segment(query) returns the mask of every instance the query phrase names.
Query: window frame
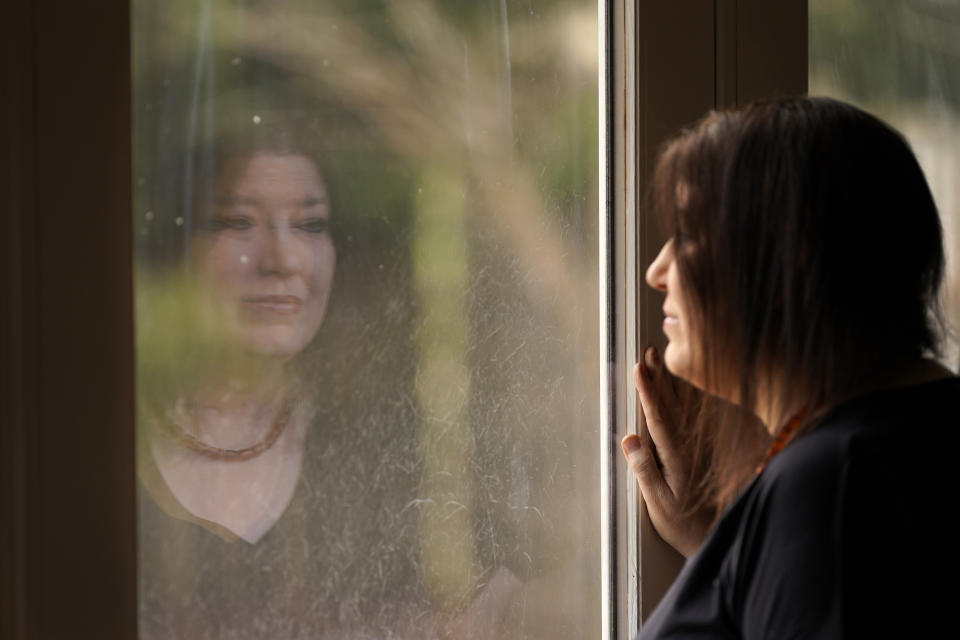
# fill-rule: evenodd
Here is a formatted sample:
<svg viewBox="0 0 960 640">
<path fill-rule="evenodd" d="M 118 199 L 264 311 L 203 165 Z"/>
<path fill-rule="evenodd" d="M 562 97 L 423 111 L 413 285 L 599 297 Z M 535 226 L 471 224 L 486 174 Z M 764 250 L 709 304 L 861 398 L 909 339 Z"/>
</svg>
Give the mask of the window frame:
<svg viewBox="0 0 960 640">
<path fill-rule="evenodd" d="M 602 173 L 606 190 L 601 195 L 601 263 L 608 271 L 601 276 L 601 341 L 607 375 L 601 387 L 604 442 L 602 451 L 606 482 L 602 501 L 604 536 L 604 640 L 629 640 L 661 599 L 682 566 L 683 558 L 659 538 L 648 519 L 636 485 L 619 452 L 620 438 L 639 429 L 638 408 L 632 382 L 632 368 L 646 345 L 665 346 L 660 328 L 662 296 L 644 284 L 644 271 L 665 241 L 660 231 L 644 210 L 643 198 L 661 145 L 710 109 L 742 104 L 758 98 L 807 92 L 808 9 L 806 0 L 731 0 L 697 1 L 619 0 L 600 4 L 608 43 L 601 51 L 601 108 L 605 95 L 608 103 Z"/>
<path fill-rule="evenodd" d="M 0 273 L 7 301 L 0 322 L 0 516 L 8 524 L 0 528 L 0 636 L 13 639 L 83 636 L 126 639 L 137 636 L 134 428 L 134 356 L 131 188 L 130 2 L 113 0 L 90 4 L 53 0 L 44 3 L 10 2 L 0 8 L 0 30 L 6 50 L 2 65 L 6 99 L 0 102 L 4 145 L 0 175 L 0 208 L 5 246 Z M 619 438 L 637 427 L 637 407 L 629 373 L 642 345 L 660 341 L 657 296 L 643 285 L 643 272 L 662 240 L 639 206 L 656 151 L 665 138 L 709 109 L 779 92 L 804 93 L 807 79 L 807 1 L 719 0 L 598 0 L 600 71 L 601 352 L 605 358 L 601 391 L 603 557 L 598 559 L 604 597 L 601 636 L 606 640 L 630 638 L 673 578 L 681 560 L 656 537 L 642 511 L 636 487 L 619 454 Z M 686 82 L 674 82 L 680 68 Z"/>
<path fill-rule="evenodd" d="M 0 327 L 3 439 L 0 454 L 0 516 L 6 524 L 0 528 L 0 634 L 5 638 L 88 637 L 127 638 L 136 637 L 136 512 L 135 508 L 132 263 L 129 6 L 118 0 L 89 4 L 55 0 L 43 3 L 5 2 L 0 23 L 6 50 L 3 65 L 5 99 L 1 101 L 4 146 L 0 191 L 5 248 L 0 273 L 7 302 Z"/>
</svg>

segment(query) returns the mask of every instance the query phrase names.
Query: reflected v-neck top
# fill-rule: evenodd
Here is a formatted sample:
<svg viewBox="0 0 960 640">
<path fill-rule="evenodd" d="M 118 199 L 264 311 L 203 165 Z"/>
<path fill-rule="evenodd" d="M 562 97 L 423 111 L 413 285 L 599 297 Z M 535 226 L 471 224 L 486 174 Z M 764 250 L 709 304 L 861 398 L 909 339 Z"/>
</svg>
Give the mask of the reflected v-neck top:
<svg viewBox="0 0 960 640">
<path fill-rule="evenodd" d="M 148 640 L 335 640 L 430 639 L 429 600 L 421 587 L 417 570 L 417 509 L 407 507 L 416 495 L 418 475 L 415 439 L 400 437 L 403 427 L 383 424 L 395 434 L 390 447 L 372 448 L 365 439 L 384 435 L 367 423 L 360 434 L 351 432 L 348 424 L 316 423 L 307 438 L 302 470 L 292 499 L 277 522 L 254 544 L 230 534 L 220 526 L 186 515 L 184 508 L 171 508 L 172 493 L 140 485 L 138 495 L 139 521 L 139 637 Z M 162 482 L 146 452 L 141 452 L 140 474 L 156 484 Z"/>
<path fill-rule="evenodd" d="M 816 428 L 798 437 L 773 459 L 722 516 L 699 551 L 688 559 L 679 576 L 641 629 L 637 640 L 688 638 L 790 639 L 795 638 L 938 638 L 948 629 L 960 628 L 960 608 L 954 602 L 959 537 L 955 525 L 958 497 L 960 406 L 960 378 L 955 377 L 914 386 L 877 391 L 834 408 Z"/>
</svg>

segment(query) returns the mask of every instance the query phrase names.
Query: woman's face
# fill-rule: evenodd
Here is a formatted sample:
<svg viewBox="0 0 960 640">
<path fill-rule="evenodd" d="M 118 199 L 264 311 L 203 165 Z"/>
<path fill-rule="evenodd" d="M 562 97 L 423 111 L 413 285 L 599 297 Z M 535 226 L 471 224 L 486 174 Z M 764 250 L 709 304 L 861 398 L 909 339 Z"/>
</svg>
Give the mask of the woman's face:
<svg viewBox="0 0 960 640">
<path fill-rule="evenodd" d="M 196 234 L 191 249 L 194 265 L 211 295 L 233 338 L 246 350 L 257 355 L 288 359 L 302 350 L 314 337 L 322 324 L 333 279 L 336 257 L 330 230 L 330 204 L 326 186 L 314 163 L 307 157 L 266 152 L 229 162 L 214 189 L 203 230 Z"/>
<path fill-rule="evenodd" d="M 646 282 L 653 288 L 665 293 L 663 330 L 668 340 L 664 353 L 664 362 L 671 373 L 702 389 L 705 387 L 705 375 L 700 349 L 700 337 L 694 329 L 693 319 L 689 305 L 689 292 L 681 279 L 675 253 L 675 241 L 671 239 L 665 243 L 658 255 L 646 270 Z"/>
</svg>

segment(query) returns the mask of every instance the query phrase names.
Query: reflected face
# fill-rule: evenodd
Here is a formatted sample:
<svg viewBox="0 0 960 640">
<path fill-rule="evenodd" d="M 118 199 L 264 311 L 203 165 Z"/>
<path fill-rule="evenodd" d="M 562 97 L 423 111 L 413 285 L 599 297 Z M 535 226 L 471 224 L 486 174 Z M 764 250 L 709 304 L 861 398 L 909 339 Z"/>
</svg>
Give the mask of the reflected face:
<svg viewBox="0 0 960 640">
<path fill-rule="evenodd" d="M 665 243 L 658 255 L 648 268 L 645 275 L 647 283 L 653 288 L 665 293 L 663 330 L 668 340 L 663 356 L 664 362 L 671 373 L 702 389 L 705 385 L 705 379 L 700 351 L 700 337 L 693 327 L 693 318 L 689 308 L 689 291 L 681 279 L 675 253 L 675 241 L 671 239 Z"/>
<path fill-rule="evenodd" d="M 332 283 L 336 259 L 335 249 L 330 232 L 330 205 L 326 186 L 314 163 L 304 156 L 263 153 L 231 162 L 216 185 L 208 209 L 205 227 L 195 235 L 191 248 L 193 263 L 212 296 L 218 310 L 226 318 L 231 334 L 252 354 L 286 359 L 296 355 L 313 339 L 322 324 Z"/>
</svg>

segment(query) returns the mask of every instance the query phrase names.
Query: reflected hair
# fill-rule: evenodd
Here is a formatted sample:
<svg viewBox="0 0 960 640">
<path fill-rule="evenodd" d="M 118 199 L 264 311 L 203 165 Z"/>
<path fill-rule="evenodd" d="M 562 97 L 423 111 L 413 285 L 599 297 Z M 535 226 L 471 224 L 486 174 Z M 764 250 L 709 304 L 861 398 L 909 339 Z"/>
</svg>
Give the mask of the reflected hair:
<svg viewBox="0 0 960 640">
<path fill-rule="evenodd" d="M 713 112 L 668 144 L 656 167 L 650 193 L 652 209 L 674 240 L 678 272 L 687 289 L 708 390 L 721 390 L 745 409 L 755 409 L 760 393 L 768 406 L 806 408 L 805 429 L 812 428 L 823 411 L 866 387 L 870 381 L 924 355 L 936 353 L 944 326 L 937 299 L 945 264 L 940 218 L 923 172 L 904 137 L 872 115 L 841 101 L 817 97 L 795 97 L 755 103 L 735 110 Z M 753 416 L 707 397 L 695 407 L 693 433 L 703 498 L 723 507 L 752 476 L 766 436 Z M 780 426 L 791 416 L 780 415 Z"/>
<path fill-rule="evenodd" d="M 195 233 L 205 228 L 210 198 L 221 181 L 235 179 L 229 172 L 236 172 L 255 155 L 303 156 L 312 162 L 322 180 L 328 181 L 329 169 L 315 139 L 318 133 L 281 119 L 276 122 L 253 124 L 222 114 L 221 131 L 186 148 L 172 148 L 165 151 L 155 175 L 151 205 L 157 220 L 151 223 L 138 220 L 144 230 L 139 239 L 138 256 L 151 267 L 178 267 L 184 264 L 188 244 Z"/>
</svg>

